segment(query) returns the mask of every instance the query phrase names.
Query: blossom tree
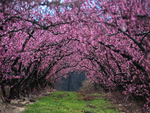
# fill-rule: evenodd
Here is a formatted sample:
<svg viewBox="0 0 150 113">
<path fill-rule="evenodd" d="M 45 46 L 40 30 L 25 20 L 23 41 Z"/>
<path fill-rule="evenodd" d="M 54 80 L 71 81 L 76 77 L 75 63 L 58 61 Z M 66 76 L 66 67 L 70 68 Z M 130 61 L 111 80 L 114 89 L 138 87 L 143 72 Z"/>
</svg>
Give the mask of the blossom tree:
<svg viewBox="0 0 150 113">
<path fill-rule="evenodd" d="M 118 0 L 109 0 L 104 1 L 98 0 L 94 1 L 85 1 L 80 8 L 80 19 L 79 21 L 81 26 L 81 30 L 80 25 L 76 31 L 78 35 L 77 39 L 82 43 L 80 43 L 82 48 L 79 50 L 83 52 L 84 59 L 85 57 L 84 64 L 82 61 L 80 66 L 88 70 L 88 78 L 95 83 L 102 85 L 104 88 L 112 90 L 118 90 L 127 95 L 127 100 L 129 96 L 133 96 L 137 99 L 143 99 L 145 103 L 145 108 L 149 108 L 150 90 L 150 74 L 149 76 L 150 70 L 150 47 L 149 32 L 150 34 L 149 27 L 149 18 L 150 13 L 149 10 L 149 6 L 150 2 L 145 0 L 146 1 L 140 1 L 135 0 L 131 1 L 126 0 L 122 1 Z M 85 13 L 81 13 L 82 11 Z"/>
<path fill-rule="evenodd" d="M 87 68 L 89 68 L 89 62 L 91 65 L 91 73 L 89 77 L 92 78 L 93 82 L 97 82 L 99 84 L 103 85 L 105 88 L 113 90 L 117 88 L 125 94 L 128 95 L 126 99 L 130 96 L 141 98 L 145 101 L 145 107 L 148 108 L 150 96 L 150 74 L 149 76 L 150 70 L 150 44 L 149 35 L 150 31 L 149 24 L 149 17 L 150 13 L 149 8 L 150 1 L 130 1 L 126 0 L 122 1 L 118 0 L 113 1 L 113 0 L 109 1 L 105 1 L 96 0 L 92 6 L 92 10 L 88 9 L 88 14 L 87 18 L 91 20 L 85 19 L 81 20 L 87 23 L 84 25 L 87 26 L 84 30 L 82 34 L 84 38 L 81 40 L 86 40 L 84 44 L 85 48 L 85 53 L 87 57 L 88 61 Z M 89 7 L 91 4 L 89 2 Z"/>
<path fill-rule="evenodd" d="M 1 72 L 0 81 L 0 85 L 5 101 L 10 102 L 12 98 L 19 97 L 19 93 L 26 93 L 40 86 L 45 87 L 47 84 L 52 85 L 55 81 L 57 77 L 55 73 L 62 69 L 71 67 L 75 67 L 78 63 L 79 59 L 70 61 L 74 55 L 81 56 L 77 54 L 77 48 L 73 47 L 78 43 L 68 38 L 68 32 L 71 27 L 69 26 L 75 21 L 67 17 L 72 13 L 66 15 L 67 12 L 71 12 L 72 11 L 66 7 L 68 6 L 60 7 L 56 4 L 47 4 L 50 9 L 55 5 L 56 5 L 52 13 L 50 12 L 43 14 L 42 9 L 38 5 L 33 8 L 31 6 L 35 4 L 26 4 L 26 2 L 22 2 L 16 1 L 16 2 L 5 5 L 1 5 L 1 12 L 0 16 L 1 22 L 1 28 L 0 33 L 1 40 L 0 45 L 1 43 L 0 52 L 1 50 L 0 62 Z M 7 95 L 5 90 L 6 86 L 11 89 Z M 67 58 L 69 63 L 65 62 Z M 64 9 L 63 13 L 60 11 Z M 48 73 L 50 75 L 47 77 Z"/>
<path fill-rule="evenodd" d="M 5 1 L 1 2 L 0 7 L 0 86 L 4 99 L 9 102 L 12 98 L 19 97 L 19 94 L 28 92 L 40 86 L 45 88 L 46 84 L 53 85 L 61 76 L 65 76 L 72 71 L 77 70 L 86 72 L 87 78 L 94 83 L 99 85 L 108 90 L 118 90 L 127 95 L 127 100 L 129 96 L 141 98 L 145 103 L 145 108 L 148 108 L 150 103 L 150 51 L 150 38 L 149 40 L 150 32 L 149 24 L 150 14 L 149 1 L 133 0 L 132 1 L 126 0 L 69 0 L 59 1 L 61 0 L 46 1 L 36 0 L 32 2 L 29 0 L 12 0 L 11 2 Z M 6 94 L 5 89 L 6 86 L 10 87 L 9 95 Z M 43 10 L 41 6 L 47 7 Z"/>
</svg>

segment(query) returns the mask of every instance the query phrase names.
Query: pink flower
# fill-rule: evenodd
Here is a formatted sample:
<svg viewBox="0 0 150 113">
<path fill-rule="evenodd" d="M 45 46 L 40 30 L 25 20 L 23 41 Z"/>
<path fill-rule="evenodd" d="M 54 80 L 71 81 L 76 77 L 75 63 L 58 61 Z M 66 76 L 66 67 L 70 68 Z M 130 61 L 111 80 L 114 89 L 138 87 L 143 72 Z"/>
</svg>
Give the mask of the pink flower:
<svg viewBox="0 0 150 113">
<path fill-rule="evenodd" d="M 134 14 L 133 16 L 132 14 L 131 19 L 131 20 L 135 21 L 137 19 Z"/>
<path fill-rule="evenodd" d="M 19 79 L 21 77 L 19 76 L 14 76 L 11 78 Z"/>
</svg>

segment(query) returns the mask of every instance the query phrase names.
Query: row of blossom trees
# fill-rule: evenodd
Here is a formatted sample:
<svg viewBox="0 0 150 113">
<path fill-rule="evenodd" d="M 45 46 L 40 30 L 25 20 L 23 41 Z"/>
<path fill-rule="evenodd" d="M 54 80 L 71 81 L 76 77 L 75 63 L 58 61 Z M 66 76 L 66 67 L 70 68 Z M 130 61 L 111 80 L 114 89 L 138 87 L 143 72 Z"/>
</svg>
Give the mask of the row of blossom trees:
<svg viewBox="0 0 150 113">
<path fill-rule="evenodd" d="M 67 77 L 67 73 L 71 71 L 77 70 L 86 72 L 87 78 L 94 83 L 99 85 L 108 90 L 118 90 L 127 95 L 127 99 L 130 96 L 144 100 L 144 104 L 145 108 L 149 108 L 150 100 L 150 32 L 150 2 L 146 0 L 142 1 L 138 0 L 104 0 L 75 0 L 69 1 L 67 0 L 62 2 L 59 0 L 50 2 L 46 1 L 42 2 L 37 0 L 33 2 L 22 0 L 15 0 L 10 2 L 6 1 L 0 4 L 0 83 L 0 87 L 3 93 L 3 96 L 6 101 L 10 102 L 12 98 L 19 97 L 19 95 L 31 91 L 36 88 L 43 87 L 47 85 L 52 85 L 62 76 Z M 7 85 L 10 89 L 8 94 L 5 89 Z"/>
</svg>

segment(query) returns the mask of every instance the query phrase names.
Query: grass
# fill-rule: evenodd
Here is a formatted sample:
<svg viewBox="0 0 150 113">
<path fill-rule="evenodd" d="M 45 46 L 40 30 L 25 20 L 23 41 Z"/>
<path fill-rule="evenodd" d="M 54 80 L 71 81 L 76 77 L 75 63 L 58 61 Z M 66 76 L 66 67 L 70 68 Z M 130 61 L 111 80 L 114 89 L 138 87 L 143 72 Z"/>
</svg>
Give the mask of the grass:
<svg viewBox="0 0 150 113">
<path fill-rule="evenodd" d="M 82 95 L 82 94 L 75 92 L 57 91 L 53 93 L 52 93 L 48 96 L 41 98 L 39 98 L 37 102 L 33 104 L 27 105 L 26 107 L 28 108 L 22 113 L 118 113 L 115 109 L 117 108 L 113 105 L 100 94 L 97 93 L 89 95 L 83 96 Z M 89 101 L 82 100 L 85 98 L 91 98 L 91 100 Z"/>
</svg>

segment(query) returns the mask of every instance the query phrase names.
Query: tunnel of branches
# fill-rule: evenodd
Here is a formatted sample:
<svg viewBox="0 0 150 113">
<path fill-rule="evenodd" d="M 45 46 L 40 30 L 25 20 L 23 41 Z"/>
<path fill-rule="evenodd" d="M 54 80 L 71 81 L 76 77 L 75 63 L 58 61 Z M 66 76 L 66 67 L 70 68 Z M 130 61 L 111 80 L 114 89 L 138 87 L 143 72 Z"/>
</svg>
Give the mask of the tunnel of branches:
<svg viewBox="0 0 150 113">
<path fill-rule="evenodd" d="M 89 82 L 100 86 L 109 91 L 119 91 L 128 97 L 131 96 L 144 101 L 143 107 L 149 108 L 150 102 L 150 0 L 131 0 L 133 1 L 125 0 L 67 0 L 33 0 L 35 1 L 27 0 L 1 0 L 0 3 L 0 90 L 5 101 L 9 102 L 15 98 L 20 98 L 20 95 L 25 95 L 31 93 L 35 90 L 41 90 L 48 86 L 61 90 L 67 90 L 72 91 L 77 90 L 82 86 L 82 82 L 86 78 Z M 65 84 L 67 88 L 63 89 Z M 65 80 L 64 84 L 60 83 Z"/>
</svg>

